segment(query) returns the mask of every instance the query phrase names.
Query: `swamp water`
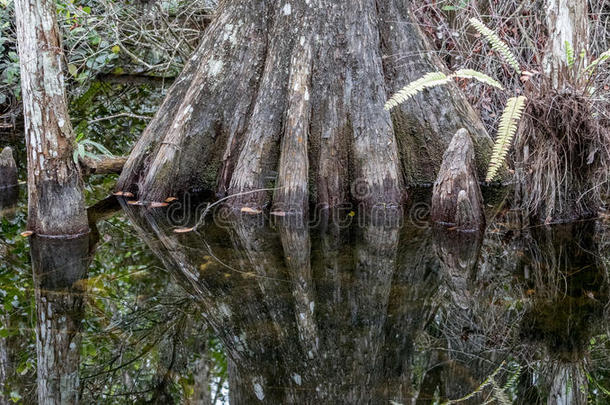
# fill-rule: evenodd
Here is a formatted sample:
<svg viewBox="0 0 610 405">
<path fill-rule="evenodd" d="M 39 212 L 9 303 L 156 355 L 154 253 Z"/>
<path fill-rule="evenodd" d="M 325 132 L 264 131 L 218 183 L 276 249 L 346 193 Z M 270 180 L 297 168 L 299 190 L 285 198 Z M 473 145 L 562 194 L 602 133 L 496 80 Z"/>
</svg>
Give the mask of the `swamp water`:
<svg viewBox="0 0 610 405">
<path fill-rule="evenodd" d="M 297 218 L 242 214 L 237 220 L 213 209 L 201 222 L 202 205 L 187 197 L 162 208 L 132 206 L 111 197 L 89 212 L 97 223 L 88 237 L 66 241 L 18 237 L 25 224 L 24 200 L 14 208 L 3 206 L 0 276 L 1 319 L 0 368 L 4 399 L 22 403 L 36 403 L 36 330 L 49 342 L 37 361 L 53 362 L 61 357 L 63 378 L 79 378 L 80 403 L 186 403 L 280 404 L 293 403 L 361 404 L 502 403 L 536 404 L 609 403 L 610 375 L 610 273 L 610 224 L 601 220 L 521 230 L 507 220 L 512 212 L 490 208 L 497 218 L 482 236 L 434 228 L 427 220 L 428 196 L 424 195 L 406 207 L 403 214 L 370 218 L 348 209 L 316 216 L 306 224 Z M 51 381 L 50 386 L 60 390 L 61 384 Z M 197 223 L 195 231 L 183 232 Z"/>
<path fill-rule="evenodd" d="M 610 404 L 610 224 L 605 219 L 558 226 L 521 229 L 501 205 L 488 206 L 490 219 L 485 235 L 465 234 L 435 228 L 428 222 L 429 192 L 412 193 L 403 214 L 387 213 L 373 219 L 347 209 L 303 223 L 293 218 L 242 215 L 237 222 L 214 209 L 193 232 L 175 233 L 199 222 L 203 205 L 188 197 L 161 208 L 131 206 L 108 195 L 115 183 L 113 176 L 90 176 L 85 184 L 92 232 L 84 238 L 64 241 L 20 237 L 26 226 L 25 187 L 0 191 L 0 403 L 37 404 L 37 362 L 45 365 L 47 392 L 75 386 L 81 404 L 283 404 L 400 404 L 489 404 Z M 143 86 L 112 86 L 96 83 L 72 101 L 71 114 L 76 132 L 105 145 L 118 154 L 125 154 L 147 123 L 132 116 L 152 116 L 165 90 Z M 22 135 L 1 140 L 14 148 L 22 179 L 25 174 Z M 47 344 L 37 348 L 37 333 Z"/>
</svg>

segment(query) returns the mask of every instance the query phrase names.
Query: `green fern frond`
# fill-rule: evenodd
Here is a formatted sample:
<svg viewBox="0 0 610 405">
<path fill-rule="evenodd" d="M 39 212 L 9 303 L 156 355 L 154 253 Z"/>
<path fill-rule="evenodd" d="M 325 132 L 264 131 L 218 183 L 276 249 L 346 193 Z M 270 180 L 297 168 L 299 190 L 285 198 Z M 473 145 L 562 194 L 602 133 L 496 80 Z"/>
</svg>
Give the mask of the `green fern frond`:
<svg viewBox="0 0 610 405">
<path fill-rule="evenodd" d="M 469 21 L 472 26 L 484 37 L 490 42 L 492 49 L 498 52 L 503 59 L 518 73 L 521 73 L 520 67 L 514 54 L 510 50 L 508 46 L 505 42 L 500 39 L 498 35 L 487 27 L 479 20 L 475 18 L 470 18 Z"/>
<path fill-rule="evenodd" d="M 80 141 L 79 143 L 79 147 L 80 145 L 89 146 L 98 150 L 101 154 L 107 156 L 112 157 L 113 155 L 106 147 L 101 144 L 91 140 L 87 139 Z"/>
<path fill-rule="evenodd" d="M 610 49 L 601 54 L 598 58 L 593 61 L 587 66 L 586 71 L 587 74 L 592 74 L 596 67 L 607 60 L 610 59 Z"/>
<path fill-rule="evenodd" d="M 486 181 L 491 182 L 504 162 L 512 141 L 516 133 L 518 125 L 520 119 L 527 99 L 523 96 L 515 97 L 509 99 L 502 115 L 487 174 Z"/>
<path fill-rule="evenodd" d="M 388 100 L 384 106 L 385 110 L 389 110 L 397 106 L 427 88 L 448 83 L 451 79 L 441 72 L 431 72 L 426 74 L 421 78 L 414 81 L 409 84 L 395 94 Z"/>
<path fill-rule="evenodd" d="M 512 405 L 512 401 L 510 401 L 510 400 L 503 389 L 497 384 L 495 380 L 492 380 L 493 394 L 493 395 L 497 402 L 501 405 Z"/>
<path fill-rule="evenodd" d="M 455 77 L 464 78 L 475 79 L 481 82 L 500 89 L 503 90 L 503 86 L 499 82 L 487 75 L 478 71 L 470 69 L 460 69 L 451 75 L 450 77 Z"/>
<path fill-rule="evenodd" d="M 568 40 L 564 42 L 566 61 L 568 67 L 572 67 L 575 63 L 574 50 L 572 46 Z"/>
</svg>

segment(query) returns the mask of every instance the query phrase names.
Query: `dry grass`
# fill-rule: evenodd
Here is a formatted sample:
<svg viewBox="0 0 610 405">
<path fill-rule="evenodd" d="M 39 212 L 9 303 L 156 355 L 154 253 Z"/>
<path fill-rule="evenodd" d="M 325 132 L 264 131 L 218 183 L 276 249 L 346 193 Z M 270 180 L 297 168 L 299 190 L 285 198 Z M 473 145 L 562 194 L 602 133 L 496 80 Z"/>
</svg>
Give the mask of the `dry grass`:
<svg viewBox="0 0 610 405">
<path fill-rule="evenodd" d="M 425 0 L 415 11 L 420 24 L 436 45 L 438 52 L 450 69 L 471 68 L 500 79 L 510 92 L 500 92 L 473 82 L 461 84 L 474 107 L 481 113 L 481 117 L 489 132 L 493 133 L 507 97 L 523 94 L 530 99 L 515 147 L 516 183 L 521 184 L 520 203 L 527 217 L 535 217 L 538 221 L 557 222 L 594 215 L 610 190 L 610 92 L 610 69 L 605 65 L 591 77 L 585 77 L 577 62 L 571 71 L 562 73 L 560 91 L 554 90 L 547 78 L 540 74 L 525 80 L 512 72 L 468 24 L 468 18 L 476 17 L 492 28 L 517 56 L 522 70 L 532 72 L 542 72 L 543 57 L 548 35 L 544 26 L 544 0 L 525 2 L 511 0 L 496 2 L 491 0 L 473 1 L 447 1 Z M 589 61 L 610 47 L 610 3 L 603 0 L 589 0 L 590 38 Z M 450 11 L 442 8 L 457 5 L 462 6 Z"/>
<path fill-rule="evenodd" d="M 570 87 L 567 83 L 559 92 L 549 85 L 549 80 L 543 79 L 539 87 L 531 90 L 530 103 L 523 125 L 515 146 L 518 184 L 521 184 L 521 206 L 525 211 L 525 216 L 547 222 L 562 222 L 578 218 L 595 217 L 598 208 L 602 206 L 604 197 L 609 192 L 610 180 L 610 129 L 605 115 L 599 114 L 599 105 L 587 93 L 587 89 Z"/>
</svg>

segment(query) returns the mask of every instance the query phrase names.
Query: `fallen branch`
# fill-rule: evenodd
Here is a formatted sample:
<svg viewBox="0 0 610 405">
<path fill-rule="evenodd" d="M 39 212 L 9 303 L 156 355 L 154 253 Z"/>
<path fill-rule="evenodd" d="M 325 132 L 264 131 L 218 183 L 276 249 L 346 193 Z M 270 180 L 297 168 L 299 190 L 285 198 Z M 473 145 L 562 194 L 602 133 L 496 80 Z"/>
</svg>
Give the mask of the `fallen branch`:
<svg viewBox="0 0 610 405">
<path fill-rule="evenodd" d="M 100 156 L 96 159 L 86 157 L 79 160 L 82 175 L 102 174 L 120 174 L 127 159 L 125 156 L 113 157 Z"/>
</svg>

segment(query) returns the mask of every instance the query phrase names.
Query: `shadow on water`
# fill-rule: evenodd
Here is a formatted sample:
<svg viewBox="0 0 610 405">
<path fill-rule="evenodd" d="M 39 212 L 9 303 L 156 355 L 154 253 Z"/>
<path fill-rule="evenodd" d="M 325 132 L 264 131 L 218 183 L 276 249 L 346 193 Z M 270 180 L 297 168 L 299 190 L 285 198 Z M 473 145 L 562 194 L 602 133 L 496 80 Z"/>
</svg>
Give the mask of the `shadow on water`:
<svg viewBox="0 0 610 405">
<path fill-rule="evenodd" d="M 494 403 L 549 404 L 586 403 L 587 399 L 604 400 L 609 380 L 603 364 L 608 361 L 608 238 L 604 225 L 591 222 L 519 231 L 500 221 L 492 224 L 485 235 L 454 232 L 403 216 L 397 221 L 349 220 L 355 213 L 323 216 L 313 227 L 293 217 L 238 216 L 230 218 L 216 213 L 192 232 L 177 233 L 171 210 L 123 205 L 135 230 L 200 307 L 206 321 L 223 344 L 228 358 L 230 403 L 412 403 Z"/>
</svg>

